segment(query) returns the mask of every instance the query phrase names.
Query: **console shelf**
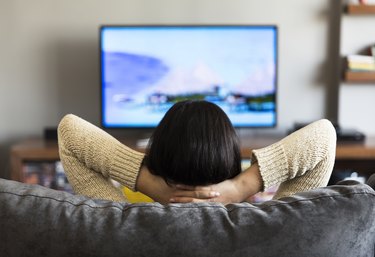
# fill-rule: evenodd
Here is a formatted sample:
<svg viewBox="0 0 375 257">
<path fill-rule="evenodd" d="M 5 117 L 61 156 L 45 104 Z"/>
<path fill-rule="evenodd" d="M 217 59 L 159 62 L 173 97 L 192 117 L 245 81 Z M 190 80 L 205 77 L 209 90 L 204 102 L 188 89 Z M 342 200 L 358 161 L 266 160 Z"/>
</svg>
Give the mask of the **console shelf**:
<svg viewBox="0 0 375 257">
<path fill-rule="evenodd" d="M 347 82 L 356 82 L 371 83 L 375 83 L 375 72 L 360 72 L 346 71 L 344 75 L 344 80 Z"/>
<path fill-rule="evenodd" d="M 348 5 L 347 6 L 347 12 L 348 14 L 357 15 L 374 14 L 375 14 L 375 5 L 371 4 L 372 5 L 362 4 L 363 5 L 355 4 L 350 4 Z"/>
<path fill-rule="evenodd" d="M 47 141 L 39 139 L 18 142 L 11 147 L 11 152 L 10 156 L 11 160 L 11 178 L 18 181 L 25 182 L 25 171 L 24 167 L 30 162 L 54 162 L 59 160 L 58 146 L 56 141 Z M 374 173 L 375 161 L 375 137 L 369 137 L 362 143 L 337 143 L 336 153 L 335 170 L 354 170 L 366 176 L 368 176 Z M 278 141 L 282 137 L 272 137 L 257 137 L 245 138 L 241 141 L 242 145 L 241 150 L 242 159 L 248 159 L 251 155 L 251 149 L 260 148 Z M 138 151 L 144 151 L 144 149 L 138 149 L 135 145 L 136 140 L 130 140 L 123 143 Z"/>
</svg>

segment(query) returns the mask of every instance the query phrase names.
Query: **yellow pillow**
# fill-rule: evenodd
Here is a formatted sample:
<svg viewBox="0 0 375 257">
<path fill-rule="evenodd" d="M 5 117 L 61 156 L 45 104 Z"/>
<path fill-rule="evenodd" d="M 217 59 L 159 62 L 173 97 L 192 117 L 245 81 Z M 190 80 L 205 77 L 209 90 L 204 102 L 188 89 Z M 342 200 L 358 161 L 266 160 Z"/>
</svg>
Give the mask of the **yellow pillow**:
<svg viewBox="0 0 375 257">
<path fill-rule="evenodd" d="M 154 202 L 152 199 L 145 195 L 139 192 L 134 192 L 126 187 L 123 187 L 123 192 L 130 203 Z"/>
</svg>

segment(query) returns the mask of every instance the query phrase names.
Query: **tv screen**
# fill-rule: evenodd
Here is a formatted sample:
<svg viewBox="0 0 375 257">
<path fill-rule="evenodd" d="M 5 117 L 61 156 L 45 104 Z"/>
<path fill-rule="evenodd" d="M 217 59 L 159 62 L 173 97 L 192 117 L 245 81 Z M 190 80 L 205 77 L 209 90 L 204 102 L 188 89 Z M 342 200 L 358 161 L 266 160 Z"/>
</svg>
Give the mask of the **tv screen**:
<svg viewBox="0 0 375 257">
<path fill-rule="evenodd" d="M 235 127 L 275 127 L 277 118 L 276 98 L 277 88 L 277 41 L 278 35 L 276 26 L 233 25 L 215 26 L 141 26 L 104 26 L 100 27 L 101 103 L 102 127 L 107 128 L 155 128 L 165 113 L 175 102 L 187 99 L 196 99 L 205 100 L 215 103 L 223 109 Z"/>
</svg>

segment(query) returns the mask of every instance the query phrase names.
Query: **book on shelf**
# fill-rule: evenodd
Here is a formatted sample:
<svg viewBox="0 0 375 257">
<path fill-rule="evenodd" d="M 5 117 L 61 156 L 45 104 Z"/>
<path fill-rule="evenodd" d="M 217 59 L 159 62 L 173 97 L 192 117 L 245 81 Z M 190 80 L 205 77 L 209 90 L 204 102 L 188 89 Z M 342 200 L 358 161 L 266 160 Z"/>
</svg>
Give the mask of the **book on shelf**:
<svg viewBox="0 0 375 257">
<path fill-rule="evenodd" d="M 375 71 L 375 63 L 371 64 L 361 63 L 348 63 L 348 66 L 349 70 L 354 71 Z"/>
<path fill-rule="evenodd" d="M 365 71 L 374 72 L 375 70 L 375 58 L 374 56 L 366 55 L 348 55 L 347 58 L 347 64 L 348 70 L 353 71 Z"/>
</svg>

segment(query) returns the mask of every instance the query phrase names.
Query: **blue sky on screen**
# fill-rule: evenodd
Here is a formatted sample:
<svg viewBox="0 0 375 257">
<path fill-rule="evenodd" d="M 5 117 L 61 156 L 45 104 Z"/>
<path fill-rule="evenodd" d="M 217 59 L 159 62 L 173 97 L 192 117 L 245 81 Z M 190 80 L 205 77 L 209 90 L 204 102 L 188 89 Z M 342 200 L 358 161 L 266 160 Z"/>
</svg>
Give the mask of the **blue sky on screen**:
<svg viewBox="0 0 375 257">
<path fill-rule="evenodd" d="M 104 40 L 102 43 L 103 50 L 107 52 L 122 52 L 150 56 L 162 59 L 169 66 L 185 70 L 189 70 L 201 63 L 210 68 L 216 76 L 217 81 L 228 82 L 238 85 L 239 88 L 248 78 L 249 74 L 261 74 L 257 77 L 275 78 L 275 60 L 276 48 L 275 43 L 276 39 L 274 27 L 258 29 L 253 27 L 244 27 L 234 30 L 230 27 L 193 27 L 179 27 L 175 28 L 167 27 L 151 27 L 147 28 L 131 27 L 120 27 L 118 28 L 107 28 L 102 31 Z M 269 86 L 268 90 L 272 91 L 274 85 L 273 81 L 268 81 Z M 274 52 L 269 50 L 275 48 Z M 263 70 L 258 70 L 261 66 Z M 267 76 L 263 75 L 267 72 Z"/>
</svg>

